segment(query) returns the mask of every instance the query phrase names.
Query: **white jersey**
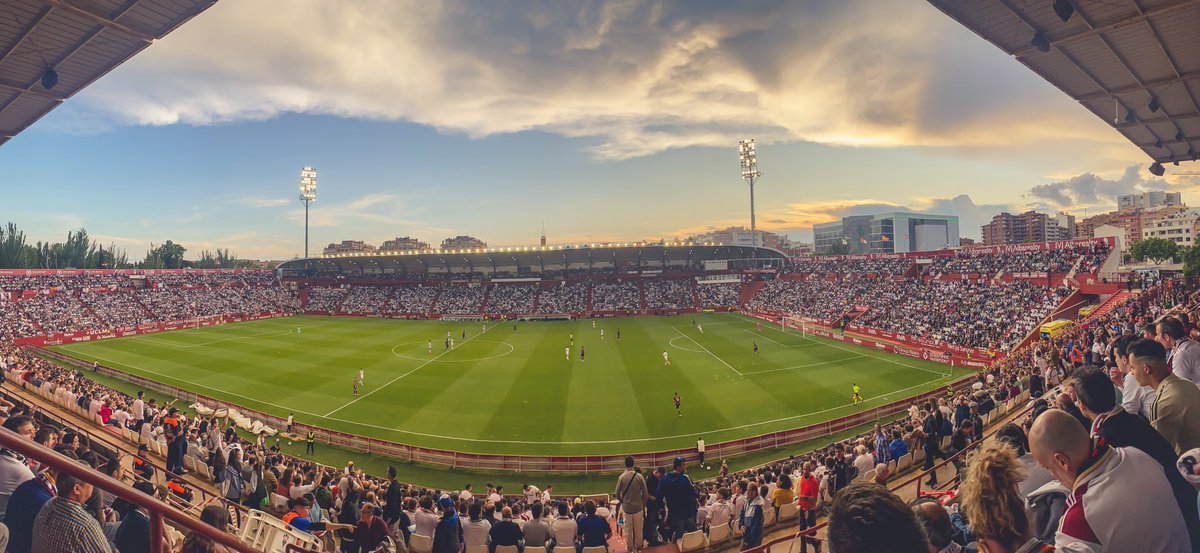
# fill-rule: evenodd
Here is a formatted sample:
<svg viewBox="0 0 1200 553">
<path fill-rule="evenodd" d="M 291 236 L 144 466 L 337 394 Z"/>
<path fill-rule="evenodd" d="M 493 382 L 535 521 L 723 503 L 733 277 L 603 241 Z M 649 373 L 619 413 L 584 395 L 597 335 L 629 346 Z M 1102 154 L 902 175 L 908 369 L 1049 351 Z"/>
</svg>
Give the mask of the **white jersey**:
<svg viewBox="0 0 1200 553">
<path fill-rule="evenodd" d="M 697 325 L 697 328 L 700 333 L 703 334 L 703 332 L 702 325 Z"/>
<path fill-rule="evenodd" d="M 570 360 L 571 356 L 570 355 L 570 347 L 566 347 L 565 350 L 565 356 L 567 360 Z"/>
<path fill-rule="evenodd" d="M 602 328 L 600 331 L 600 338 L 603 339 L 605 334 L 604 330 Z"/>
<path fill-rule="evenodd" d="M 360 369 L 358 377 L 360 382 L 364 381 L 364 370 Z"/>
<path fill-rule="evenodd" d="M 662 354 L 664 361 L 667 361 L 669 359 L 669 355 L 668 352 L 664 351 Z"/>
</svg>

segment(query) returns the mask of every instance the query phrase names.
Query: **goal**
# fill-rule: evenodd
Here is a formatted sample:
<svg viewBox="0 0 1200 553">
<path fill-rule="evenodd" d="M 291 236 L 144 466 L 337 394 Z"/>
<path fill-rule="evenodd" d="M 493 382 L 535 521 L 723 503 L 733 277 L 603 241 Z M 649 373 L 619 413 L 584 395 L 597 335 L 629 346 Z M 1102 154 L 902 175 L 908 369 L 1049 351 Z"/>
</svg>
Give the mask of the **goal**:
<svg viewBox="0 0 1200 553">
<path fill-rule="evenodd" d="M 815 327 L 815 321 L 809 318 L 797 316 L 785 316 L 781 321 L 781 328 L 784 332 L 791 331 L 797 331 L 803 336 L 809 336 L 811 328 Z"/>
</svg>

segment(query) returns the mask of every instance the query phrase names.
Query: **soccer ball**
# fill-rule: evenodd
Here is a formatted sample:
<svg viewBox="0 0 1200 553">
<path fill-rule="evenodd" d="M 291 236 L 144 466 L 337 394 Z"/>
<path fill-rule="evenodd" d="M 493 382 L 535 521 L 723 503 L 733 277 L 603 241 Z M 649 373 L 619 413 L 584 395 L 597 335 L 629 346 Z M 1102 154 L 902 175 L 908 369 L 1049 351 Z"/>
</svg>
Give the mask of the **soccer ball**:
<svg viewBox="0 0 1200 553">
<path fill-rule="evenodd" d="M 293 445 L 293 444 L 290 440 L 288 443 L 289 446 Z"/>
</svg>

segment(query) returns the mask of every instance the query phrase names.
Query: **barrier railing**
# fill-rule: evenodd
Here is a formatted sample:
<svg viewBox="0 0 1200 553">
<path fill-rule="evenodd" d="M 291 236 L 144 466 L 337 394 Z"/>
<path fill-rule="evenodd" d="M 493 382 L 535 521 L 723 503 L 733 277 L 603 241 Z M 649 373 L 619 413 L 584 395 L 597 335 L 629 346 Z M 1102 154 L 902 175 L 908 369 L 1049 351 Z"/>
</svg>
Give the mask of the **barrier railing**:
<svg viewBox="0 0 1200 553">
<path fill-rule="evenodd" d="M 169 520 L 191 532 L 196 532 L 235 551 L 242 553 L 258 553 L 255 549 L 242 542 L 236 537 L 211 526 L 127 485 L 22 437 L 7 429 L 0 429 L 0 446 L 38 461 L 60 473 L 66 473 L 77 479 L 88 483 L 145 510 L 150 515 L 150 553 L 164 553 L 170 550 L 164 547 L 163 531 L 164 521 Z M 60 490 L 65 494 L 69 490 Z"/>
<path fill-rule="evenodd" d="M 36 414 L 66 428 L 69 428 L 85 437 L 91 444 L 102 444 L 106 447 L 115 451 L 117 456 L 132 455 L 121 451 L 119 447 L 113 445 L 114 442 L 124 441 L 138 445 L 142 443 L 140 439 L 131 440 L 122 435 L 107 432 L 105 427 L 95 428 L 77 424 L 46 409 L 39 409 Z M 245 507 L 198 487 L 190 486 L 196 498 L 191 506 L 205 505 L 216 502 L 223 504 L 227 510 L 237 510 L 240 516 L 236 520 L 240 520 L 250 511 Z M 21 382 L 20 389 L 52 404 L 85 420 L 86 416 L 70 406 L 59 403 L 53 397 L 45 395 L 40 391 Z M 144 458 L 145 462 L 155 470 L 154 474 L 162 476 L 164 483 L 169 480 L 165 465 L 156 463 L 153 458 Z M 4 394 L 27 402 L 25 398 L 8 389 L 6 383 L 4 388 L 0 388 Z M 135 472 L 134 477 L 135 481 L 146 481 L 156 485 L 160 482 L 148 480 Z"/>
</svg>

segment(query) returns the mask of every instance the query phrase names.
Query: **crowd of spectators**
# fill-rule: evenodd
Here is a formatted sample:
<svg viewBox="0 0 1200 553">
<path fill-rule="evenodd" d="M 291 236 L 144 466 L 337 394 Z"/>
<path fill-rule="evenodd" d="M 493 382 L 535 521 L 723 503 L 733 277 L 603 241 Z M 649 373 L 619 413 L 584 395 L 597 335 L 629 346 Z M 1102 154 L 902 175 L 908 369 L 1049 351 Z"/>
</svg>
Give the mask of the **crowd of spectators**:
<svg viewBox="0 0 1200 553">
<path fill-rule="evenodd" d="M 20 307 L 24 314 L 40 328 L 42 332 L 47 334 L 96 331 L 104 328 L 101 322 L 94 317 L 91 312 L 80 303 L 79 299 L 69 292 L 46 294 L 42 293 L 20 300 Z"/>
<path fill-rule="evenodd" d="M 336 310 L 343 299 L 347 294 L 347 290 L 339 287 L 315 287 L 308 290 L 307 299 L 306 310 L 320 312 L 332 312 Z"/>
<path fill-rule="evenodd" d="M 701 304 L 704 308 L 737 308 L 742 285 L 741 283 L 717 283 L 711 284 L 697 283 L 696 288 L 697 293 L 700 298 Z"/>
<path fill-rule="evenodd" d="M 538 284 L 494 284 L 489 292 L 486 310 L 488 314 L 528 314 L 533 313 L 535 300 L 538 290 Z"/>
<path fill-rule="evenodd" d="M 49 277 L 0 277 L 0 286 L 6 290 L 0 300 L 0 336 L 8 340 L 49 334 L 114 330 L 146 324 L 184 321 L 200 317 L 298 311 L 300 302 L 295 294 L 278 285 L 272 272 L 240 273 L 192 272 L 162 275 L 159 282 L 145 283 L 136 275 L 91 272 Z"/>
<path fill-rule="evenodd" d="M 596 282 L 592 287 L 592 309 L 596 311 L 631 311 L 639 309 L 640 302 L 638 282 L 626 280 L 624 281 Z"/>
<path fill-rule="evenodd" d="M 568 284 L 564 280 L 541 289 L 537 302 L 537 312 L 545 314 L 578 313 L 586 310 L 590 284 L 587 280 Z"/>
<path fill-rule="evenodd" d="M 694 280 L 690 279 L 648 279 L 643 281 L 643 286 L 645 297 L 645 308 L 650 309 L 694 309 L 696 305 L 695 297 L 693 292 Z"/>
<path fill-rule="evenodd" d="M 824 257 L 802 257 L 790 262 L 787 266 L 787 272 L 801 274 L 865 274 L 890 275 L 903 276 L 913 265 L 915 260 L 908 258 L 858 259 L 832 259 Z"/>
<path fill-rule="evenodd" d="M 138 302 L 136 294 L 131 291 L 114 291 L 106 293 L 84 293 L 80 295 L 80 299 L 101 321 L 103 327 L 111 329 L 132 327 L 156 322 L 155 317 Z"/>
<path fill-rule="evenodd" d="M 438 296 L 435 307 L 437 311 L 444 314 L 473 315 L 482 313 L 482 304 L 486 290 L 482 284 L 453 284 L 442 288 Z"/>
<path fill-rule="evenodd" d="M 958 250 L 953 256 L 939 257 L 934 258 L 932 263 L 923 266 L 925 274 L 979 274 L 990 277 L 1002 271 L 1009 273 L 1041 273 L 1066 274 L 1079 262 L 1079 271 L 1087 273 L 1095 272 L 1111 252 L 1107 244 L 1092 244 L 1082 243 L 1066 248 L 1047 251 L 1033 251 L 1010 253 L 980 253 L 980 250 L 966 248 Z"/>
<path fill-rule="evenodd" d="M 1004 350 L 1024 338 L 1070 291 L 1065 288 L 1052 289 L 1022 281 L 990 284 L 984 281 L 976 283 L 857 277 L 838 281 L 821 279 L 797 280 L 777 280 L 770 282 L 751 299 L 748 308 L 832 322 L 857 310 L 860 314 L 853 324 L 970 347 Z"/>
<path fill-rule="evenodd" d="M 439 293 L 439 288 L 431 286 L 405 285 L 396 288 L 395 294 L 389 303 L 388 312 L 395 313 L 426 313 L 430 312 Z"/>
<path fill-rule="evenodd" d="M 390 300 L 394 290 L 390 287 L 372 286 L 353 286 L 344 300 L 341 304 L 340 311 L 351 314 L 377 314 L 384 310 Z"/>
</svg>

